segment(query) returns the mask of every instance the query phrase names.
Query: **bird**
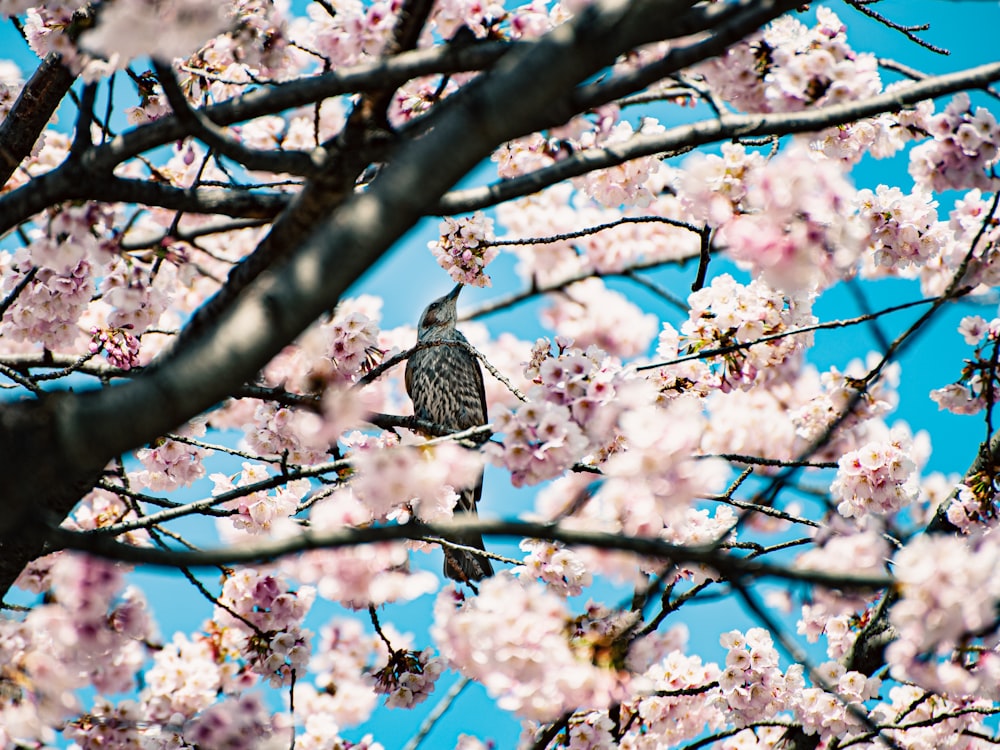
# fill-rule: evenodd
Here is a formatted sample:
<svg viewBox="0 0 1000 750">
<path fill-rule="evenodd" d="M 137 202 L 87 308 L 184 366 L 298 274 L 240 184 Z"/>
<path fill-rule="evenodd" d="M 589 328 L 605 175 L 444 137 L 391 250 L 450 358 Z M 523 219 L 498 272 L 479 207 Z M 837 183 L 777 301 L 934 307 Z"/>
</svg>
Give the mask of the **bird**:
<svg viewBox="0 0 1000 750">
<path fill-rule="evenodd" d="M 487 424 L 487 408 L 483 375 L 476 357 L 466 346 L 444 344 L 421 347 L 408 358 L 405 373 L 405 388 L 413 404 L 415 417 L 455 431 Z M 456 304 L 463 285 L 459 282 L 452 291 L 429 304 L 422 314 L 418 325 L 417 344 L 432 344 L 436 342 L 459 342 L 468 346 L 467 338 L 456 328 L 457 315 Z M 492 565 L 486 556 L 445 546 L 444 576 L 459 582 L 473 583 L 493 575 Z M 455 508 L 457 513 L 474 516 L 482 495 L 483 475 L 482 471 L 473 487 L 456 488 L 459 498 Z M 481 534 L 473 532 L 455 533 L 450 540 L 465 547 L 486 550 Z M 478 443 L 485 442 L 487 435 L 472 439 Z"/>
</svg>

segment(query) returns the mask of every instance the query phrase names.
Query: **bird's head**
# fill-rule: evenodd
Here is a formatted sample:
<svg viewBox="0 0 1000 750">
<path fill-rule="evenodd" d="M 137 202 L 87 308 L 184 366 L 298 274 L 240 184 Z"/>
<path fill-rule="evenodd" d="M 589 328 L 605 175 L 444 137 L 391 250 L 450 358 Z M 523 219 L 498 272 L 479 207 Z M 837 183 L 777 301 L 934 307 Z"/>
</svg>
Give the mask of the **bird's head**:
<svg viewBox="0 0 1000 750">
<path fill-rule="evenodd" d="M 457 317 L 456 305 L 458 296 L 462 288 L 462 284 L 457 284 L 451 292 L 430 303 L 421 316 L 418 326 L 418 339 L 424 339 L 429 335 L 446 332 L 455 328 Z"/>
</svg>

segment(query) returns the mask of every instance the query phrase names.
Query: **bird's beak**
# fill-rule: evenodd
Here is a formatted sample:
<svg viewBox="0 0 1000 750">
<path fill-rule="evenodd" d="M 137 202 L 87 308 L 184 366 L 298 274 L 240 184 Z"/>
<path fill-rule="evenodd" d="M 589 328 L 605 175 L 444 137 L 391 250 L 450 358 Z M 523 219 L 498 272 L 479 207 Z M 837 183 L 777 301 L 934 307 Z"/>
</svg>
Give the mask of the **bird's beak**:
<svg viewBox="0 0 1000 750">
<path fill-rule="evenodd" d="M 463 283 L 458 283 L 455 287 L 445 298 L 452 301 L 457 300 L 457 299 L 463 287 Z"/>
</svg>

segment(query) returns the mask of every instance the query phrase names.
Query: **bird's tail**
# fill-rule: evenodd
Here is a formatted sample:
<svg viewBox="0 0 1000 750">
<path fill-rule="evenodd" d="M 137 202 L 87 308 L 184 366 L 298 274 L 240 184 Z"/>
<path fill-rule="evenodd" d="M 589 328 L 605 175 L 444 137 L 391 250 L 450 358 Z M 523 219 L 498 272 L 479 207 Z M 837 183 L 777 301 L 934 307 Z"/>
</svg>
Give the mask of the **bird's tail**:
<svg viewBox="0 0 1000 750">
<path fill-rule="evenodd" d="M 484 555 L 479 555 L 467 550 L 444 546 L 444 576 L 459 582 L 476 582 L 493 575 L 494 571 L 489 558 Z M 465 547 L 470 547 L 485 550 L 483 539 L 480 534 L 463 534 L 455 536 L 450 540 Z"/>
<path fill-rule="evenodd" d="M 494 571 L 489 558 L 464 549 L 459 549 L 444 545 L 444 575 L 453 580 L 465 583 L 476 582 L 493 575 Z M 455 519 L 476 518 L 476 504 L 481 494 L 481 479 L 475 488 L 470 488 L 459 491 L 460 498 L 456 508 Z M 449 541 L 467 547 L 485 551 L 483 536 L 476 532 L 451 534 Z"/>
</svg>

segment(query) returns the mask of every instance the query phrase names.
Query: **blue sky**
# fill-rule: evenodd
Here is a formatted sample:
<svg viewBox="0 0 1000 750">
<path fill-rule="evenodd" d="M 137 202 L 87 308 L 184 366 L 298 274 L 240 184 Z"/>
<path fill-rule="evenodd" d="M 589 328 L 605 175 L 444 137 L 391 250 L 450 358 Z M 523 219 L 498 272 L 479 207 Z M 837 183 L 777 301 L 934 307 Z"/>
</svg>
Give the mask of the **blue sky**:
<svg viewBox="0 0 1000 750">
<path fill-rule="evenodd" d="M 909 43 L 900 33 L 883 27 L 841 3 L 828 3 L 848 26 L 848 38 L 856 51 L 872 51 L 932 74 L 952 71 L 996 60 L 996 29 L 1000 28 L 1000 4 L 993 2 L 969 2 L 887 0 L 874 8 L 901 24 L 930 23 L 931 28 L 920 36 L 953 52 L 946 58 Z M 929 469 L 961 473 L 971 461 L 983 434 L 982 419 L 942 414 L 927 396 L 929 390 L 952 382 L 969 351 L 955 331 L 959 319 L 965 314 L 996 315 L 995 301 L 979 307 L 958 303 L 932 324 L 902 359 L 899 418 L 907 421 L 913 429 L 930 431 L 934 447 Z M 359 282 L 355 291 L 384 297 L 383 324 L 386 328 L 415 323 L 422 307 L 452 285 L 425 247 L 427 242 L 437 237 L 437 220 L 427 220 L 413 230 L 399 246 Z M 496 709 L 480 687 L 470 686 L 428 739 L 426 747 L 451 747 L 460 731 L 495 740 L 501 748 L 515 745 L 520 724 Z M 144 570 L 133 576 L 146 590 L 167 639 L 175 628 L 191 632 L 211 613 L 210 606 L 178 577 Z M 691 650 L 719 659 L 718 632 L 758 624 L 732 604 L 685 608 L 681 618 L 692 630 Z M 346 732 L 351 738 L 370 730 L 389 750 L 403 747 L 428 709 L 443 695 L 452 678 L 448 676 L 420 712 L 379 710 L 366 728 Z M 867 337 L 868 348 L 876 348 L 867 330 L 857 328 L 844 332 L 820 332 L 810 358 L 821 370 L 833 364 L 841 368 L 866 350 L 858 337 Z M 530 303 L 484 320 L 494 335 L 509 330 L 527 341 L 548 333 L 536 321 L 540 303 Z M 866 161 L 853 174 L 858 187 L 875 187 L 881 182 L 910 189 L 904 157 L 885 162 Z M 416 632 L 422 645 L 432 599 L 426 596 L 414 603 L 388 607 L 381 616 L 403 630 Z M 499 473 L 487 475 L 487 514 L 512 511 L 531 502 L 531 492 L 513 492 Z M 493 268 L 494 289 L 463 292 L 463 305 L 471 306 L 521 287 L 513 272 L 514 259 L 503 255 Z M 887 281 L 868 286 L 873 308 L 918 297 L 913 283 Z M 815 310 L 822 320 L 858 315 L 858 304 L 842 289 L 823 295 Z M 8 24 L 0 26 L 0 55 L 14 59 L 29 75 L 35 58 Z M 658 316 L 677 325 L 676 311 L 624 282 L 610 283 Z M 694 268 L 668 269 L 654 275 L 658 281 L 681 295 L 689 288 Z M 334 613 L 344 614 L 334 607 L 318 605 L 310 622 L 314 631 Z M 599 591 L 609 604 L 617 601 L 617 592 L 607 588 Z M 954 198 L 942 197 L 939 213 L 945 217 Z M 61 127 L 71 126 L 73 111 L 63 111 Z M 890 336 L 904 328 L 890 319 L 887 325 Z M 202 496 L 211 486 L 203 482 L 191 496 Z M 436 570 L 440 562 L 420 556 L 426 566 Z M 475 180 L 489 179 L 488 168 L 477 174 Z"/>
</svg>

